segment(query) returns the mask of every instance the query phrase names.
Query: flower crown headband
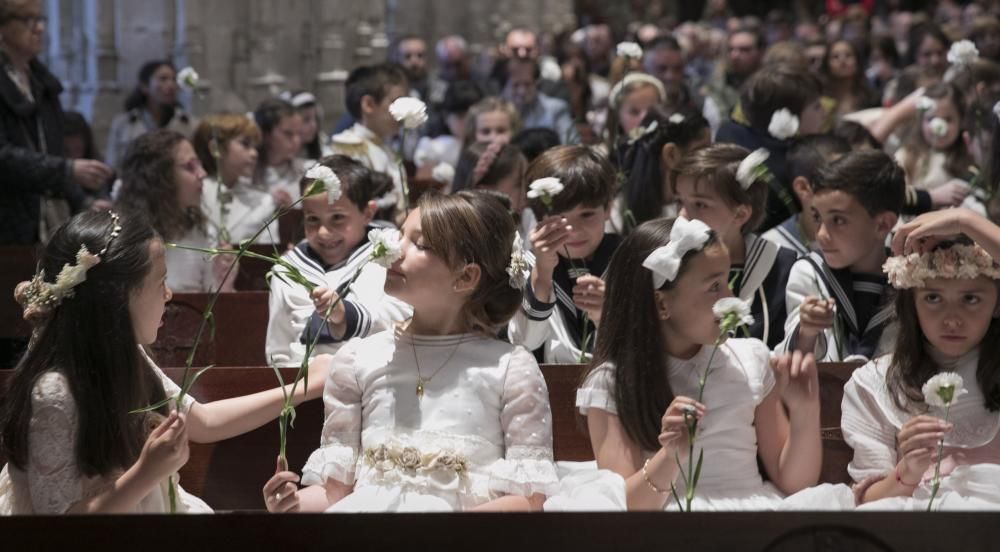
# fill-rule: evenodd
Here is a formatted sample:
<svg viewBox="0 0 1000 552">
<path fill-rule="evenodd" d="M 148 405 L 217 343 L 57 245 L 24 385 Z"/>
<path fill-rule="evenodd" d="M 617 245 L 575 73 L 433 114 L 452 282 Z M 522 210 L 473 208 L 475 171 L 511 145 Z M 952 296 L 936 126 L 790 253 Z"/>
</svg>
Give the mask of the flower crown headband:
<svg viewBox="0 0 1000 552">
<path fill-rule="evenodd" d="M 668 281 L 674 281 L 678 274 L 682 260 L 687 253 L 693 250 L 701 250 L 711 237 L 711 229 L 703 222 L 697 219 L 689 220 L 683 217 L 677 217 L 670 231 L 669 243 L 656 249 L 646 257 L 642 265 L 653 272 L 653 289 L 659 289 Z"/>
<path fill-rule="evenodd" d="M 24 318 L 29 321 L 39 320 L 61 304 L 64 299 L 72 297 L 74 293 L 74 288 L 86 280 L 86 274 L 89 269 L 98 264 L 122 229 L 119 215 L 110 210 L 111 230 L 106 244 L 96 255 L 90 252 L 85 245 L 81 245 L 76 255 L 76 264 L 65 263 L 53 283 L 46 282 L 44 269 L 38 271 L 29 282 L 20 282 L 15 289 L 15 298 L 24 309 Z"/>
<path fill-rule="evenodd" d="M 890 284 L 897 289 L 906 289 L 925 286 L 927 280 L 938 278 L 947 279 L 973 279 L 983 275 L 993 279 L 1000 279 L 1000 268 L 991 256 L 979 245 L 956 244 L 949 247 L 940 248 L 929 252 L 890 257 L 883 265 L 883 270 L 887 275 Z"/>
</svg>

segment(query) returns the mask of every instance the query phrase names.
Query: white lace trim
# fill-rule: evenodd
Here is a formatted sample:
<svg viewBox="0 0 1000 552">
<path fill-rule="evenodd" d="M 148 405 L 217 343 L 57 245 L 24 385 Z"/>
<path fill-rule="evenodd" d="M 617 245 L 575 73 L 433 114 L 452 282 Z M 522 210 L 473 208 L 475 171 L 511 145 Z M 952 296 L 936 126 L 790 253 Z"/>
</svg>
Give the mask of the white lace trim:
<svg viewBox="0 0 1000 552">
<path fill-rule="evenodd" d="M 311 454 L 302 472 L 302 485 L 324 485 L 329 478 L 348 485 L 354 484 L 359 459 L 357 452 L 353 447 L 338 445 L 328 445 L 318 449 Z"/>
</svg>

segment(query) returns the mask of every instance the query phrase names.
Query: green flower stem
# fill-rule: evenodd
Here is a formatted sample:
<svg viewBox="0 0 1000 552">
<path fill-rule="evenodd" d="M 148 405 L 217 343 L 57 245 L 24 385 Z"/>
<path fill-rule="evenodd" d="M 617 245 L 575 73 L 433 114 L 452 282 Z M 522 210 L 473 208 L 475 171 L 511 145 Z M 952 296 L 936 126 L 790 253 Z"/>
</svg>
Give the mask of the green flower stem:
<svg viewBox="0 0 1000 552">
<path fill-rule="evenodd" d="M 843 359 L 843 351 L 841 347 L 841 341 L 839 337 L 839 317 L 835 314 L 832 329 L 834 344 L 838 359 Z M 818 277 L 814 272 L 813 277 L 815 287 L 821 299 L 826 301 L 830 298 L 822 291 Z"/>
<path fill-rule="evenodd" d="M 932 481 L 932 490 L 926 511 L 930 512 L 932 510 L 933 502 L 940 488 L 940 472 L 943 454 L 944 442 L 943 436 L 938 442 L 937 453 L 937 461 L 935 467 L 934 475 Z M 949 401 L 945 406 L 945 413 L 944 420 L 946 424 L 949 417 L 951 402 Z"/>
</svg>

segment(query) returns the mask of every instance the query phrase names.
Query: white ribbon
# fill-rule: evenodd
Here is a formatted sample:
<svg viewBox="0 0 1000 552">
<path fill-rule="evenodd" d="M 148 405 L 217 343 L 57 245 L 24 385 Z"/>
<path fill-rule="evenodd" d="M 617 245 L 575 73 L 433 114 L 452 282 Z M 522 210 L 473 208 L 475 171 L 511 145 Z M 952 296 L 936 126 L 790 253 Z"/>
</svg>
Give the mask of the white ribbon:
<svg viewBox="0 0 1000 552">
<path fill-rule="evenodd" d="M 674 280 L 678 274 L 682 259 L 689 251 L 702 249 L 709 239 L 711 230 L 706 224 L 699 220 L 688 220 L 682 217 L 677 217 L 671 229 L 669 243 L 654 250 L 643 262 L 643 266 L 653 272 L 653 281 L 654 289 L 658 289 L 663 286 L 665 282 Z"/>
</svg>

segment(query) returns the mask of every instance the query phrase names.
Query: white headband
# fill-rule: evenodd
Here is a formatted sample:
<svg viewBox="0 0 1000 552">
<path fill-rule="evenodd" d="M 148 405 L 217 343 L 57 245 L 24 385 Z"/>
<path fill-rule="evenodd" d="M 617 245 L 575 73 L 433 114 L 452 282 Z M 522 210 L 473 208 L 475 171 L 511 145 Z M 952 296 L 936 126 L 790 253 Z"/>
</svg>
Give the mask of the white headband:
<svg viewBox="0 0 1000 552">
<path fill-rule="evenodd" d="M 279 95 L 279 98 L 288 102 L 296 109 L 303 107 L 303 106 L 318 103 L 316 98 L 311 92 L 301 92 L 293 96 L 289 90 Z"/>
<path fill-rule="evenodd" d="M 705 223 L 697 219 L 689 221 L 683 217 L 677 217 L 671 229 L 669 243 L 654 250 L 643 262 L 643 266 L 653 272 L 653 285 L 655 290 L 663 286 L 665 282 L 674 280 L 678 273 L 683 257 L 691 250 L 701 250 L 711 237 L 711 229 Z"/>
<path fill-rule="evenodd" d="M 621 99 L 620 97 L 623 92 L 625 87 L 634 83 L 644 83 L 653 86 L 657 91 L 660 103 L 666 100 L 666 92 L 663 84 L 659 79 L 651 75 L 639 72 L 632 72 L 625 75 L 623 79 L 614 85 L 609 94 L 609 104 L 611 108 L 616 109 L 619 107 Z"/>
</svg>

